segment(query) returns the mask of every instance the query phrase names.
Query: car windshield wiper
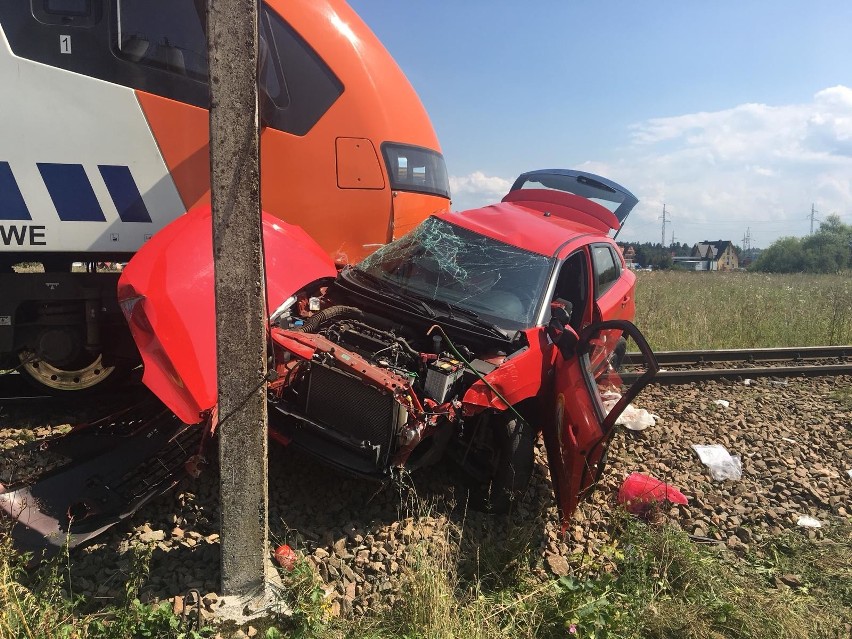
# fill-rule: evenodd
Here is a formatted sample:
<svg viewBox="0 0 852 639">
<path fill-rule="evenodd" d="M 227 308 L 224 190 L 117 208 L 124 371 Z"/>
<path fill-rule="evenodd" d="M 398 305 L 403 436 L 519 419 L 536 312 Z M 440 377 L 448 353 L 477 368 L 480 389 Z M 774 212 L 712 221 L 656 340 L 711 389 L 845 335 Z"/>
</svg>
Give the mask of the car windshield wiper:
<svg viewBox="0 0 852 639">
<path fill-rule="evenodd" d="M 474 311 L 444 300 L 430 298 L 422 296 L 416 295 L 417 298 L 430 305 L 438 305 L 448 310 L 450 319 L 453 319 L 453 312 L 456 312 L 471 318 L 478 319 L 479 315 Z"/>
<path fill-rule="evenodd" d="M 431 306 L 422 299 L 410 296 L 403 293 L 381 278 L 365 271 L 353 267 L 344 271 L 345 275 L 355 274 L 359 278 L 365 280 L 374 286 L 380 294 L 402 303 L 412 309 L 420 312 L 430 318 L 435 318 L 435 313 Z"/>
<path fill-rule="evenodd" d="M 428 298 L 418 296 L 418 298 L 431 305 L 440 305 L 448 310 L 448 314 L 443 316 L 449 319 L 463 322 L 492 330 L 505 337 L 505 330 L 498 325 L 480 318 L 479 314 L 472 310 L 444 300 Z M 453 313 L 459 313 L 463 317 L 456 317 Z"/>
</svg>

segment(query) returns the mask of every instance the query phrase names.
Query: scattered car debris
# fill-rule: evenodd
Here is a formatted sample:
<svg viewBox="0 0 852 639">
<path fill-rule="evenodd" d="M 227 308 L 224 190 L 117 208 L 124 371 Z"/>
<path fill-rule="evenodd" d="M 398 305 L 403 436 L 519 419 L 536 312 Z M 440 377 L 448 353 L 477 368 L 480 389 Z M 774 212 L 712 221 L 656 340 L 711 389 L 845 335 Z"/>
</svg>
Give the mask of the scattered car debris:
<svg viewBox="0 0 852 639">
<path fill-rule="evenodd" d="M 634 472 L 625 479 L 619 491 L 617 499 L 618 503 L 624 505 L 631 514 L 641 515 L 646 513 L 654 506 L 663 501 L 667 501 L 674 504 L 687 505 L 688 501 L 684 494 L 672 485 L 646 474 Z"/>
<path fill-rule="evenodd" d="M 741 460 L 739 456 L 732 456 L 723 445 L 715 444 L 713 445 L 694 445 L 692 446 L 702 463 L 708 467 L 712 478 L 716 481 L 732 480 L 737 481 L 741 479 Z"/>
</svg>

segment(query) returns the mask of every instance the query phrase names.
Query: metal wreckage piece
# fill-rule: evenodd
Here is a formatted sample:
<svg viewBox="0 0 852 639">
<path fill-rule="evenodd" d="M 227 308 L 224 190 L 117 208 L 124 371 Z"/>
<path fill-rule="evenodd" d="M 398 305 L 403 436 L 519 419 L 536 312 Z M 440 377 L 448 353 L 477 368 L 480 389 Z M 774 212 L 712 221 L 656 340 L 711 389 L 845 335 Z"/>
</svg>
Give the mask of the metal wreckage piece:
<svg viewBox="0 0 852 639">
<path fill-rule="evenodd" d="M 33 453 L 54 460 L 46 469 L 7 486 L 0 484 L 0 515 L 12 521 L 11 535 L 18 550 L 32 553 L 34 561 L 55 555 L 66 545 L 71 548 L 84 544 L 133 514 L 146 503 L 167 491 L 186 475 L 199 475 L 199 467 L 204 463 L 203 450 L 212 428 L 186 425 L 154 398 L 149 398 L 116 414 L 75 426 L 69 433 L 7 450 L 10 455 Z"/>
</svg>

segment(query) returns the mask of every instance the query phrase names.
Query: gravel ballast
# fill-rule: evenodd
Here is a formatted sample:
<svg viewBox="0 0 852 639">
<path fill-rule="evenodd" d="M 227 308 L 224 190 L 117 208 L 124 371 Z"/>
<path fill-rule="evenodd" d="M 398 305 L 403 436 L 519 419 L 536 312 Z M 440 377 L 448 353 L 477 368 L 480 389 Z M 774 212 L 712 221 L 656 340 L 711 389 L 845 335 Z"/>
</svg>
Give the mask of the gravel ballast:
<svg viewBox="0 0 852 639">
<path fill-rule="evenodd" d="M 613 442 L 600 488 L 577 511 L 563 539 L 552 494 L 543 446 L 538 445 L 536 470 L 526 495 L 508 517 L 487 515 L 465 508 L 464 492 L 447 480 L 453 471 L 444 465 L 419 471 L 400 484 L 382 485 L 352 478 L 325 467 L 307 455 L 272 444 L 270 448 L 270 527 L 273 547 L 287 542 L 314 565 L 326 588 L 333 613 L 351 617 L 392 605 L 400 595 L 401 584 L 421 553 L 433 543 L 460 545 L 461 561 L 473 561 L 483 544 L 514 543 L 521 532 L 542 580 L 569 573 L 571 557 L 581 553 L 593 560 L 610 541 L 608 530 L 620 483 L 632 472 L 644 472 L 674 485 L 689 498 L 688 506 L 666 506 L 662 515 L 701 541 L 716 542 L 741 555 L 758 548 L 761 542 L 788 529 L 796 529 L 799 516 L 809 516 L 827 524 L 837 518 L 852 520 L 852 398 L 852 377 L 743 381 L 739 382 L 704 382 L 680 386 L 648 387 L 634 403 L 661 417 L 657 424 L 641 432 L 620 430 Z M 74 592 L 104 603 L 122 594 L 135 543 L 153 547 L 149 579 L 143 591 L 147 600 L 173 599 L 193 588 L 202 593 L 208 616 L 215 610 L 219 585 L 219 549 L 217 496 L 218 475 L 210 468 L 200 479 L 183 481 L 175 490 L 139 511 L 128 524 L 114 528 L 95 543 L 72 553 L 72 583 Z M 742 460 L 742 479 L 715 482 L 692 449 L 693 444 L 721 444 Z M 38 418 L 16 406 L 0 407 L 0 447 L 9 448 L 24 438 L 45 436 L 51 428 L 31 428 Z M 15 470 L 17 462 L 5 455 L 0 468 L 0 484 Z M 797 528 L 814 539 L 823 534 L 819 528 Z M 76 415 L 52 415 L 50 422 L 74 421 Z M 714 402 L 720 399 L 730 403 L 726 408 Z"/>
</svg>

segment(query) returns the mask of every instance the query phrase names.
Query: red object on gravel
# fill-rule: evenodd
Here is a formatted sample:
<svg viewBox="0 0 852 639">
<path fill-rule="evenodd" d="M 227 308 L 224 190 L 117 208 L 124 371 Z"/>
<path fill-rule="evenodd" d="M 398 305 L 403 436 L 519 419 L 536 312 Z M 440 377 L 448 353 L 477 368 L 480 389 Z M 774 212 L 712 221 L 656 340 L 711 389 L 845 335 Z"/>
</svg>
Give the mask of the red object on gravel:
<svg viewBox="0 0 852 639">
<path fill-rule="evenodd" d="M 274 553 L 274 557 L 278 564 L 288 571 L 292 571 L 298 558 L 295 552 L 288 544 L 284 544 L 277 547 Z"/>
<path fill-rule="evenodd" d="M 668 501 L 676 504 L 687 505 L 688 500 L 678 489 L 656 478 L 640 473 L 632 473 L 623 483 L 617 498 L 618 503 L 626 506 L 628 512 L 638 515 L 644 514 L 654 504 L 664 501 Z"/>
</svg>

